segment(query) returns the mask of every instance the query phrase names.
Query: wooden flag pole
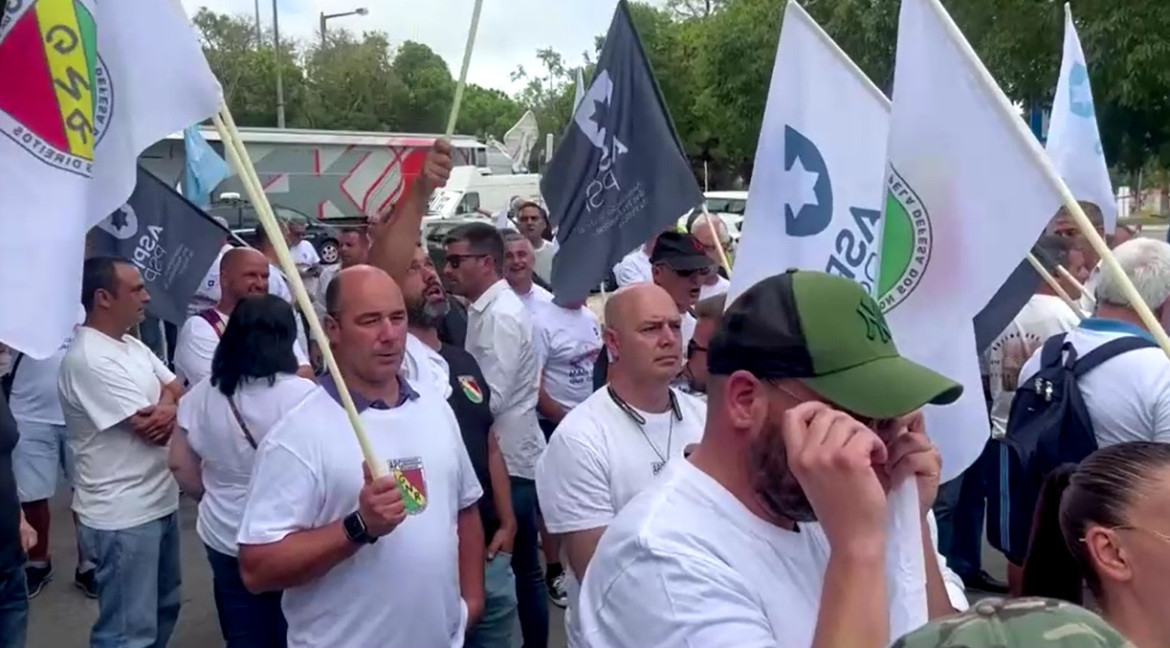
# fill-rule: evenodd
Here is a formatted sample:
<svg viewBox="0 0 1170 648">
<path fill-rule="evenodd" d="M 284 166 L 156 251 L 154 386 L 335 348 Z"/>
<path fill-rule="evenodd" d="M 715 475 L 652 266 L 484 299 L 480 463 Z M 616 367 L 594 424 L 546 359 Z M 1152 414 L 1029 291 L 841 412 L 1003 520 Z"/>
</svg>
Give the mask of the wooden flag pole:
<svg viewBox="0 0 1170 648">
<path fill-rule="evenodd" d="M 465 48 L 461 69 L 445 134 L 449 139 L 454 133 L 464 93 L 470 63 L 479 24 L 483 0 L 475 0 L 471 22 Z"/>
</svg>

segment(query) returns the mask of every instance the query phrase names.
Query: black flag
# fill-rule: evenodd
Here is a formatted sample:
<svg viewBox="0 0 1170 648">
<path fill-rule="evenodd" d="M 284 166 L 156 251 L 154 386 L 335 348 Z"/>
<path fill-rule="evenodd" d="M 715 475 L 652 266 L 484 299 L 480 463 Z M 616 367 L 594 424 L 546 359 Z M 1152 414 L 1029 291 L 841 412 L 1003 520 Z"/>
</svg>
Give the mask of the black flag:
<svg viewBox="0 0 1170 648">
<path fill-rule="evenodd" d="M 985 307 L 974 317 L 974 322 L 978 352 L 982 352 L 989 347 L 1019 313 L 1039 288 L 1043 279 L 1027 259 L 1023 259 L 1017 267 Z M 1050 235 L 1043 235 L 1032 248 L 1031 252 L 1043 268 L 1059 279 L 1058 264 L 1059 247 L 1068 245 Z"/>
<path fill-rule="evenodd" d="M 130 260 L 139 269 L 151 298 L 146 311 L 158 319 L 181 325 L 187 316 L 187 306 L 229 235 L 228 231 L 165 183 L 139 166 L 136 186 L 127 204 L 98 224 L 92 231 L 93 253 L 120 256 Z"/>
<path fill-rule="evenodd" d="M 625 255 L 669 227 L 704 199 L 682 148 L 631 18 L 626 0 L 619 0 L 590 84 L 540 184 L 553 224 L 557 226 L 559 249 L 554 259 L 551 284 L 560 303 L 583 302 L 591 290 L 602 282 L 610 268 Z"/>
</svg>

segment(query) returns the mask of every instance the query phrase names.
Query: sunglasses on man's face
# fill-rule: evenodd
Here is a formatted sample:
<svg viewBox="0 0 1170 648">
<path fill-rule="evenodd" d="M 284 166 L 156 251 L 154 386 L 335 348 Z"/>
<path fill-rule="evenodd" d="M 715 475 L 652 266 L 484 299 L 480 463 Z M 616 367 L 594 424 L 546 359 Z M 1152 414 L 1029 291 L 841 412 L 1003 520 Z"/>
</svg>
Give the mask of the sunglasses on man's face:
<svg viewBox="0 0 1170 648">
<path fill-rule="evenodd" d="M 704 277 L 710 274 L 712 270 L 709 266 L 703 268 L 682 270 L 676 269 L 672 269 L 675 274 L 682 278 L 689 278 L 694 275 L 697 274 Z"/>
<path fill-rule="evenodd" d="M 483 254 L 450 254 L 445 257 L 445 262 L 453 269 L 458 269 L 464 261 L 471 259 L 484 258 L 489 255 Z"/>
</svg>

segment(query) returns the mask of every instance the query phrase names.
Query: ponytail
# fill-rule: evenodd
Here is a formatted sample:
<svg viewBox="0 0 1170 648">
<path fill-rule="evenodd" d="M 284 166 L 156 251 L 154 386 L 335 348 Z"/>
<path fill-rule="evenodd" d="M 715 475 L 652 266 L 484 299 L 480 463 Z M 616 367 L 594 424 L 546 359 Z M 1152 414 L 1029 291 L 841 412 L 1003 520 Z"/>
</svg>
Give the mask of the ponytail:
<svg viewBox="0 0 1170 648">
<path fill-rule="evenodd" d="M 1065 540 L 1060 521 L 1062 499 L 1077 468 L 1075 464 L 1065 464 L 1052 471 L 1044 481 L 1034 515 L 1031 535 L 1023 568 L 1021 596 L 1058 599 L 1081 605 L 1083 601 L 1083 590 L 1085 578 L 1081 565 Z"/>
</svg>

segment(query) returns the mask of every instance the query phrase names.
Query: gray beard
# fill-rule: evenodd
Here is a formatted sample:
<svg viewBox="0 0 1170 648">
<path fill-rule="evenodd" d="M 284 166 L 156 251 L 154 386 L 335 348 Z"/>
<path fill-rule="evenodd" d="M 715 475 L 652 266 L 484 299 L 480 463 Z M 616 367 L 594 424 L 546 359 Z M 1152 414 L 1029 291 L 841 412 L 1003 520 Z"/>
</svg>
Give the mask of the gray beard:
<svg viewBox="0 0 1170 648">
<path fill-rule="evenodd" d="M 419 328 L 436 328 L 451 309 L 446 297 L 441 303 L 430 303 L 424 298 L 416 302 L 407 305 L 408 326 Z"/>
</svg>

